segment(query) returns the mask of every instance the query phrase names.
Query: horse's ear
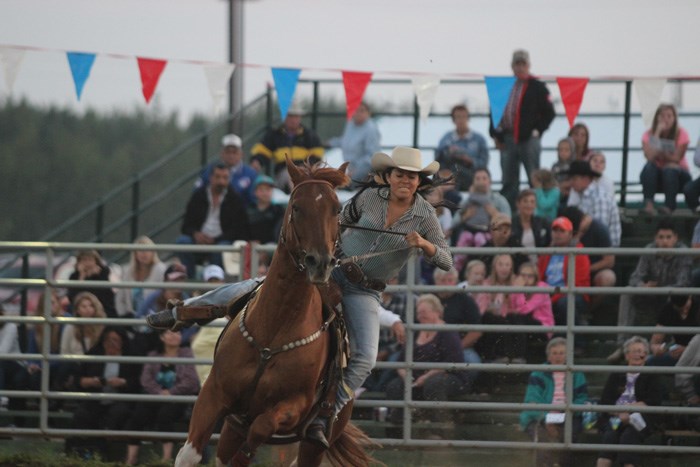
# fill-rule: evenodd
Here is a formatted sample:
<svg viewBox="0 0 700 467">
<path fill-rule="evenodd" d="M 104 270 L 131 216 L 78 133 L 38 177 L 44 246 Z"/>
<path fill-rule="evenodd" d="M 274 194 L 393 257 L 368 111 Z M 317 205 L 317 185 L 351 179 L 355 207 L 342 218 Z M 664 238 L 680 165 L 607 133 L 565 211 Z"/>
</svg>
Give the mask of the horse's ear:
<svg viewBox="0 0 700 467">
<path fill-rule="evenodd" d="M 346 174 L 347 170 L 348 165 L 349 167 L 349 162 L 344 162 L 338 169 L 338 171 L 344 174 Z"/>
<path fill-rule="evenodd" d="M 289 174 L 290 178 L 295 185 L 302 181 L 302 175 L 299 169 L 292 161 L 289 155 L 285 155 L 287 170 Z"/>
</svg>

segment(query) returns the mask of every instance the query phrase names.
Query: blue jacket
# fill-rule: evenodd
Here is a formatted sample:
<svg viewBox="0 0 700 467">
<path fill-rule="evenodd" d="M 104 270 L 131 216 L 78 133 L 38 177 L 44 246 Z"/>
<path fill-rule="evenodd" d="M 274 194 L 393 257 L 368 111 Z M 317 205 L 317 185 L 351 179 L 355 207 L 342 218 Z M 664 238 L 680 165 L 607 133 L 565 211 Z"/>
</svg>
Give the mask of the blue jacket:
<svg viewBox="0 0 700 467">
<path fill-rule="evenodd" d="M 551 371 L 534 371 L 530 375 L 524 401 L 526 403 L 537 403 L 546 404 L 552 402 L 554 390 L 554 381 Z M 586 379 L 583 373 L 577 372 L 573 374 L 573 403 L 579 405 L 584 404 L 588 399 Z M 520 415 L 520 424 L 523 430 L 532 422 L 537 422 L 544 419 L 547 412 L 538 410 L 525 410 Z"/>
</svg>

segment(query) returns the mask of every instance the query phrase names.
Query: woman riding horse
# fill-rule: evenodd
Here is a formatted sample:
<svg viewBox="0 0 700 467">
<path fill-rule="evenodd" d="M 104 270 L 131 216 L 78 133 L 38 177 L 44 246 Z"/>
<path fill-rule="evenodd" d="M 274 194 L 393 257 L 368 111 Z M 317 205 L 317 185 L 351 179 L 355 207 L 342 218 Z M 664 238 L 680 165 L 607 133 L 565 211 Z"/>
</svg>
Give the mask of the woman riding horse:
<svg viewBox="0 0 700 467">
<path fill-rule="evenodd" d="M 422 168 L 420 151 L 414 148 L 396 147 L 391 154 L 377 153 L 372 157 L 372 167 L 384 183 L 369 183 L 346 205 L 340 216 L 341 225 L 354 228 L 346 228 L 342 235 L 341 244 L 344 267 L 334 269 L 330 275 L 342 290 L 342 302 L 350 345 L 350 359 L 343 373 L 343 384 L 338 385 L 334 414 L 338 414 L 353 397 L 355 390 L 361 387 L 375 363 L 378 349 L 380 294 L 385 286 L 385 281 L 397 275 L 413 252 L 420 249 L 428 261 L 441 269 L 449 270 L 452 265 L 452 258 L 434 209 L 422 196 L 433 186 L 429 176 L 437 172 L 439 164 L 435 161 Z M 222 304 L 260 282 L 252 279 L 243 283 L 223 287 L 202 296 L 204 301 L 190 300 L 184 305 Z M 331 425 L 329 418 L 317 417 L 306 430 L 306 440 L 327 449 Z M 150 318 L 148 323 L 155 327 L 169 327 L 176 324 L 176 313 L 166 310 Z M 351 257 L 357 258 L 353 264 L 346 261 Z"/>
</svg>

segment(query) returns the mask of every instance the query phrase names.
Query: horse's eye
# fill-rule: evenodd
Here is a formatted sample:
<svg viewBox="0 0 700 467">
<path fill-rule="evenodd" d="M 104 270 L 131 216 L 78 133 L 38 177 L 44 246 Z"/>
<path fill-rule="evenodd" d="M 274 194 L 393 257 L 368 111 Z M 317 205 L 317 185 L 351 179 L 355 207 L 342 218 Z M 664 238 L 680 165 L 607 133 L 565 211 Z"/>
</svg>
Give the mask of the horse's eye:
<svg viewBox="0 0 700 467">
<path fill-rule="evenodd" d="M 292 210 L 296 213 L 298 213 L 300 210 L 299 206 L 295 204 L 293 205 L 292 206 Z"/>
</svg>

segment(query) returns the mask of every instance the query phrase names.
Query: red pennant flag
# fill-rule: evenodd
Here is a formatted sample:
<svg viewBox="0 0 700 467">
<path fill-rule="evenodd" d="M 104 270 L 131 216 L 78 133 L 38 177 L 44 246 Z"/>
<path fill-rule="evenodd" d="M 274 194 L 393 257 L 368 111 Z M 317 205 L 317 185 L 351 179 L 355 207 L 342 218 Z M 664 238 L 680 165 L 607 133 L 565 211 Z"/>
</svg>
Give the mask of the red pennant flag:
<svg viewBox="0 0 700 467">
<path fill-rule="evenodd" d="M 583 97 L 584 92 L 589 81 L 589 78 L 570 78 L 558 77 L 557 82 L 559 87 L 562 100 L 570 126 L 572 127 L 579 112 Z"/>
<path fill-rule="evenodd" d="M 360 72 L 353 72 L 343 71 L 342 73 L 346 96 L 347 119 L 350 119 L 361 102 L 366 89 L 372 77 L 372 73 Z"/>
<path fill-rule="evenodd" d="M 167 63 L 165 60 L 149 59 L 137 57 L 138 64 L 142 83 L 142 92 L 147 104 L 149 103 L 154 93 L 160 77 Z"/>
</svg>

